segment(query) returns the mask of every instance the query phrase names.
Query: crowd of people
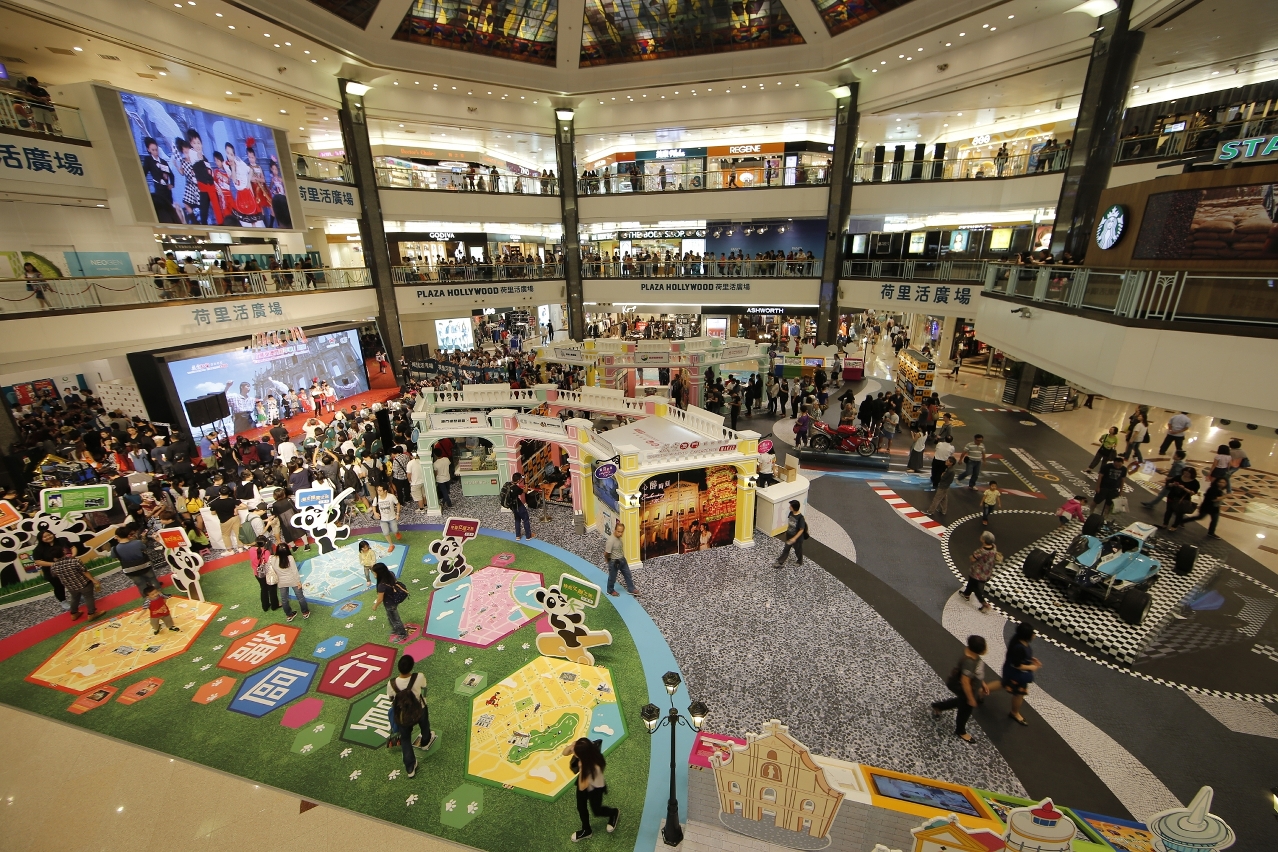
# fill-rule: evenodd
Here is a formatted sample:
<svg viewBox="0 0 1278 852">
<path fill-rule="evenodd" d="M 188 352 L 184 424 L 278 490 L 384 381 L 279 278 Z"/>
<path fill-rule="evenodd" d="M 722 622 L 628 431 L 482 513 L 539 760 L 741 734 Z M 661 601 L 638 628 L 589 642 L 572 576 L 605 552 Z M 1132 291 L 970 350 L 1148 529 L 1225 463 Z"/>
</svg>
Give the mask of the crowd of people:
<svg viewBox="0 0 1278 852">
<path fill-rule="evenodd" d="M 611 256 L 588 250 L 583 253 L 582 276 L 596 278 L 641 277 L 768 277 L 791 276 L 809 277 L 819 274 L 820 264 L 811 251 L 796 249 L 785 252 L 774 250 L 755 253 L 753 259 L 739 249 L 728 253 L 720 252 L 717 260 L 713 253 L 658 251 L 639 249 L 631 253 L 614 251 Z"/>
<path fill-rule="evenodd" d="M 207 295 L 225 295 L 313 290 L 326 285 L 324 269 L 315 267 L 307 257 L 300 257 L 294 260 L 291 268 L 272 257 L 264 269 L 255 258 L 250 258 L 242 262 L 219 259 L 207 265 L 191 254 L 180 261 L 171 250 L 164 255 L 151 258 L 147 265 L 148 271 L 153 274 L 156 290 L 161 299 L 177 299 L 196 298 Z"/>
</svg>

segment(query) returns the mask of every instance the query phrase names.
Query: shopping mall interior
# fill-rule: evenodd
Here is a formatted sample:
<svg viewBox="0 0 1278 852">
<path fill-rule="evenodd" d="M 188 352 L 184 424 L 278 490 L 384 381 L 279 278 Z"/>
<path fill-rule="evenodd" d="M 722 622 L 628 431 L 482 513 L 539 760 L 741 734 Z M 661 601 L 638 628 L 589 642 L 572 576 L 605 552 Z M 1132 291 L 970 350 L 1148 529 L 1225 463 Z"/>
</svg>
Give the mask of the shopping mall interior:
<svg viewBox="0 0 1278 852">
<path fill-rule="evenodd" d="M 1278 354 L 1278 16 L 1272 0 L 666 0 L 0 0 L 0 728 L 0 832 L 5 850 L 334 850 L 361 847 L 537 852 L 580 848 L 864 852 L 1261 852 L 1278 845 L 1278 383 L 1268 376 Z"/>
</svg>

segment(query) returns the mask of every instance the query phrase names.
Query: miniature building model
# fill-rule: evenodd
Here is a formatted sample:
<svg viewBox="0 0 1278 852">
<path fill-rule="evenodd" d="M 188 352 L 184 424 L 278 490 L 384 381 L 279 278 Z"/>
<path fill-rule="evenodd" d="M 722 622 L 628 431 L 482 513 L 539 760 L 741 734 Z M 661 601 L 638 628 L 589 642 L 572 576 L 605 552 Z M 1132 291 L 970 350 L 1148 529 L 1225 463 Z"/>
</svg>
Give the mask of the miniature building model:
<svg viewBox="0 0 1278 852">
<path fill-rule="evenodd" d="M 1232 845 L 1236 839 L 1233 830 L 1220 818 L 1209 812 L 1213 796 L 1213 787 L 1203 786 L 1187 808 L 1170 809 L 1151 816 L 1148 821 L 1148 827 L 1154 838 L 1154 848 L 1160 852 L 1216 852 Z"/>
<path fill-rule="evenodd" d="M 1017 852 L 1070 852 L 1076 829 L 1074 822 L 1056 809 L 1051 799 L 1047 798 L 1034 807 L 1015 808 L 1009 812 L 1004 837 L 1007 849 Z"/>
<path fill-rule="evenodd" d="M 914 852 L 1001 852 L 1006 846 L 1005 841 L 997 834 L 985 828 L 969 829 L 960 824 L 955 813 L 948 816 L 930 819 L 911 831 L 915 839 Z"/>
<path fill-rule="evenodd" d="M 819 837 L 826 837 L 844 796 L 827 781 L 823 770 L 815 763 L 806 747 L 788 735 L 788 727 L 775 719 L 763 724 L 761 734 L 747 733 L 746 745 L 732 744 L 727 753 L 718 751 L 710 757 L 723 812 L 774 825 L 779 828 Z"/>
</svg>

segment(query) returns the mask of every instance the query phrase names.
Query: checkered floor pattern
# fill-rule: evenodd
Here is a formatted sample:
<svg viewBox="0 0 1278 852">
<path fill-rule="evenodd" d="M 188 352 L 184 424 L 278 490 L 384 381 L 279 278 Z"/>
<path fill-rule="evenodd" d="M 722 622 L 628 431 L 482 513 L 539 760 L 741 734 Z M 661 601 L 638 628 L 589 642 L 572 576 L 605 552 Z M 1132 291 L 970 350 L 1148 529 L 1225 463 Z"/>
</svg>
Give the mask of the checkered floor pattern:
<svg viewBox="0 0 1278 852">
<path fill-rule="evenodd" d="M 1150 591 L 1154 604 L 1142 625 L 1129 625 L 1120 618 L 1116 610 L 1094 603 L 1074 603 L 1067 598 L 1063 589 L 1045 580 L 1030 581 L 1020 568 L 1031 550 L 1036 547 L 1062 554 L 1081 531 L 1081 523 L 1075 522 L 1058 529 L 1008 558 L 986 586 L 992 594 L 1076 638 L 1105 654 L 1127 663 L 1133 663 L 1143 650 L 1152 643 L 1173 619 L 1178 607 L 1196 589 L 1208 582 L 1222 568 L 1222 562 L 1200 553 L 1194 569 L 1188 576 L 1178 576 L 1171 570 L 1179 543 L 1155 538 L 1146 550 L 1166 567 Z"/>
<path fill-rule="evenodd" d="M 1025 410 L 1013 408 L 974 408 L 973 411 L 980 412 L 999 412 L 1020 414 L 1022 415 L 1029 414 Z"/>
<path fill-rule="evenodd" d="M 1278 648 L 1271 645 L 1263 644 L 1255 644 L 1251 650 L 1255 653 L 1259 654 L 1277 663 L 1278 663 Z"/>
</svg>

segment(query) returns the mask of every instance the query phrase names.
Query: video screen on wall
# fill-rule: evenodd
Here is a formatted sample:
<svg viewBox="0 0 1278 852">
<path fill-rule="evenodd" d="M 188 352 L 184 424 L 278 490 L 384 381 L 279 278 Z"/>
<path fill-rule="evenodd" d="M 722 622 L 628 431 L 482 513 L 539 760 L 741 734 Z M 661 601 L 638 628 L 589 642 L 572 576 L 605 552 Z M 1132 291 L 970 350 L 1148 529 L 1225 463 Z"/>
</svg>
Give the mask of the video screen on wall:
<svg viewBox="0 0 1278 852">
<path fill-rule="evenodd" d="M 243 347 L 193 358 L 169 361 L 167 365 L 186 419 L 186 402 L 210 394 L 225 393 L 231 414 L 227 427 L 237 434 L 268 424 L 268 415 L 290 389 L 299 393 L 317 383 L 326 382 L 334 391 L 337 402 L 370 389 L 357 331 L 352 329 L 310 337 L 306 342 L 257 351 Z M 198 428 L 187 420 L 193 434 L 205 434 L 212 428 L 226 428 L 221 424 Z"/>
<path fill-rule="evenodd" d="M 280 159 L 270 127 L 132 93 L 120 94 L 158 223 L 204 226 L 293 229 L 283 172 L 289 165 Z"/>
<path fill-rule="evenodd" d="M 1278 184 L 1255 184 L 1207 189 L 1178 190 L 1153 194 L 1148 199 L 1133 252 L 1133 259 L 1150 260 L 1220 259 L 1231 260 L 1266 259 L 1278 257 L 1278 225 L 1273 221 L 1278 212 Z"/>
<path fill-rule="evenodd" d="M 437 344 L 437 348 L 441 350 L 470 350 L 474 348 L 471 318 L 462 318 L 439 320 L 435 321 Z"/>
</svg>

